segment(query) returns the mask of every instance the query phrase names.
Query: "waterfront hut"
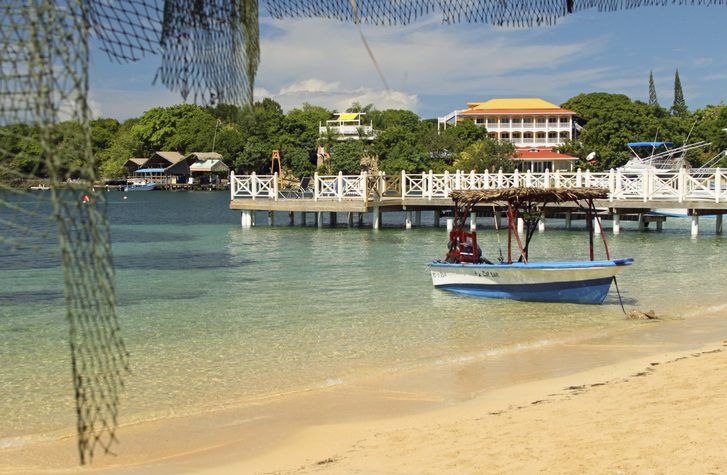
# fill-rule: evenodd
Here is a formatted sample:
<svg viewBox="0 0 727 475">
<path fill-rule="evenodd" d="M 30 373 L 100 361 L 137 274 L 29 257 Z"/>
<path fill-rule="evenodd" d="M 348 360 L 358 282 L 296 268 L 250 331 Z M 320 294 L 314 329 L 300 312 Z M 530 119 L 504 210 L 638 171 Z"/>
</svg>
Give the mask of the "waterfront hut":
<svg viewBox="0 0 727 475">
<path fill-rule="evenodd" d="M 130 181 L 139 180 L 143 180 L 147 183 L 154 183 L 158 186 L 162 186 L 179 183 L 187 183 L 190 174 L 189 163 L 185 157 L 178 152 L 170 151 L 157 151 L 134 171 Z"/>
<path fill-rule="evenodd" d="M 129 158 L 124 164 L 123 166 L 126 176 L 130 176 L 134 174 L 137 170 L 144 167 L 144 165 L 148 160 L 148 158 Z"/>
<path fill-rule="evenodd" d="M 221 154 L 214 152 L 194 152 L 186 156 L 187 160 L 191 162 L 190 169 L 190 173 L 195 183 L 206 184 L 217 184 L 229 174 L 230 170 L 228 166 L 223 162 Z"/>
</svg>

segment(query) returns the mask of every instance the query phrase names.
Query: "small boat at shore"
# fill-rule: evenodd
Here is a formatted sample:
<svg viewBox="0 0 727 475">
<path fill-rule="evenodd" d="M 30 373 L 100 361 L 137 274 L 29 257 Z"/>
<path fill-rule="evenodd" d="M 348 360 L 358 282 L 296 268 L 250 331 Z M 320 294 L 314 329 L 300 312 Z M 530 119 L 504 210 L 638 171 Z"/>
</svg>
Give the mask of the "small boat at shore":
<svg viewBox="0 0 727 475">
<path fill-rule="evenodd" d="M 589 304 L 600 304 L 604 301 L 616 274 L 625 267 L 634 263 L 632 258 L 611 259 L 605 237 L 601 232 L 606 259 L 595 260 L 593 218 L 598 219 L 593 200 L 607 197 L 607 190 L 594 188 L 564 189 L 511 188 L 496 190 L 455 190 L 450 195 L 454 202 L 454 225 L 449 237 L 448 251 L 445 260 L 435 260 L 429 264 L 434 287 L 466 295 L 493 298 L 504 298 L 516 300 Z M 590 260 L 582 260 L 547 262 L 530 262 L 528 248 L 544 206 L 553 202 L 572 202 L 585 212 L 589 230 Z M 500 262 L 494 263 L 483 257 L 477 242 L 477 234 L 473 231 L 465 231 L 465 222 L 476 206 L 483 203 L 506 203 L 508 220 L 507 257 L 500 256 Z M 516 225 L 518 218 L 524 220 L 525 240 L 521 240 Z M 513 262 L 513 241 L 517 242 L 518 252 L 517 260 Z"/>
<path fill-rule="evenodd" d="M 32 186 L 31 185 L 30 190 L 37 191 L 47 191 L 51 189 L 51 187 L 47 185 L 40 184 L 38 185 Z"/>
<path fill-rule="evenodd" d="M 124 189 L 125 192 L 132 191 L 150 191 L 156 189 L 156 183 L 150 182 L 129 182 Z"/>
</svg>

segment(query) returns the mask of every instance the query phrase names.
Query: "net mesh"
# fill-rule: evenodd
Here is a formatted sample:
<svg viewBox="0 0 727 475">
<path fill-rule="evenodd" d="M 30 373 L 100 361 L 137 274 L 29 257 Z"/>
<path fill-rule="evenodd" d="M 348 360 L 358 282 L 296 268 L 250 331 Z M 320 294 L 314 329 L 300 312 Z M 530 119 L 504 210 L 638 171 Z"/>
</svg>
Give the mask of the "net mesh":
<svg viewBox="0 0 727 475">
<path fill-rule="evenodd" d="M 131 63 L 147 55 L 161 56 L 157 79 L 170 89 L 204 104 L 226 103 L 249 104 L 259 59 L 258 2 L 254 0 L 6 0 L 0 7 L 0 246 L 6 250 L 38 245 L 52 234 L 48 227 L 33 225 L 50 217 L 56 223 L 58 255 L 62 264 L 77 416 L 78 447 L 81 463 L 89 462 L 98 449 L 110 451 L 115 441 L 120 393 L 130 360 L 121 335 L 116 310 L 113 266 L 104 194 L 92 192 L 98 177 L 91 142 L 88 101 L 89 46 L 91 39 L 114 61 Z M 570 12 L 591 9 L 606 11 L 647 6 L 686 5 L 724 5 L 723 0 L 266 0 L 266 10 L 274 17 L 324 17 L 357 23 L 406 24 L 431 13 L 441 13 L 443 22 L 478 22 L 512 26 L 547 25 Z M 46 201 L 25 190 L 41 179 L 51 190 Z"/>
<path fill-rule="evenodd" d="M 473 23 L 486 23 L 503 26 L 523 27 L 553 24 L 560 18 L 570 13 L 593 9 L 600 11 L 612 11 L 651 6 L 684 5 L 725 5 L 725 0 L 266 0 L 267 9 L 273 17 L 279 18 L 290 17 L 318 17 L 334 19 L 349 22 L 358 22 L 382 25 L 408 24 L 430 14 L 441 14 L 443 22 L 448 23 L 468 22 Z"/>
</svg>

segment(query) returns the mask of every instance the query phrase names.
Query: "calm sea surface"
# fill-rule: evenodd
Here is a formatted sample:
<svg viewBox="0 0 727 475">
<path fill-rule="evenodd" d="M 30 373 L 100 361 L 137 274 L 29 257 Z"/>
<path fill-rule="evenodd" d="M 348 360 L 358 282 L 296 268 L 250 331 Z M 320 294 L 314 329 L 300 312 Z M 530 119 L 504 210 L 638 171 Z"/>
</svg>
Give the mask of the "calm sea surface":
<svg viewBox="0 0 727 475">
<path fill-rule="evenodd" d="M 258 228 L 241 230 L 238 213 L 229 210 L 227 192 L 112 192 L 107 195 L 117 281 L 118 311 L 132 366 L 122 404 L 122 423 L 215 410 L 273 396 L 341 384 L 360 378 L 498 357 L 503 354 L 620 332 L 639 323 L 624 319 L 614 289 L 603 306 L 528 303 L 463 297 L 433 289 L 426 263 L 443 256 L 446 230 L 431 228 L 431 217 L 425 214 L 425 227 L 408 231 L 395 226 L 382 229 L 287 227 L 287 214 L 276 215 L 276 227 L 268 227 L 266 213 L 257 214 Z M 71 434 L 74 426 L 71 378 L 61 272 L 58 267 L 53 224 L 40 217 L 28 221 L 34 231 L 25 237 L 34 248 L 0 250 L 0 448 Z M 714 235 L 713 219 L 702 218 L 702 236 L 690 238 L 688 220 L 670 218 L 663 232 L 637 233 L 635 223 L 622 223 L 622 235 L 607 234 L 612 257 L 635 257 L 636 263 L 618 276 L 626 307 L 653 308 L 660 314 L 688 318 L 723 307 L 727 256 L 727 239 Z M 546 259 L 587 258 L 587 239 L 584 231 L 566 231 L 557 220 L 534 239 L 531 254 Z M 480 233 L 486 255 L 497 256 L 497 240 L 490 219 Z M 0 219 L 17 219 L 7 208 L 0 208 Z M 385 225 L 404 222 L 401 218 L 385 215 Z"/>
</svg>

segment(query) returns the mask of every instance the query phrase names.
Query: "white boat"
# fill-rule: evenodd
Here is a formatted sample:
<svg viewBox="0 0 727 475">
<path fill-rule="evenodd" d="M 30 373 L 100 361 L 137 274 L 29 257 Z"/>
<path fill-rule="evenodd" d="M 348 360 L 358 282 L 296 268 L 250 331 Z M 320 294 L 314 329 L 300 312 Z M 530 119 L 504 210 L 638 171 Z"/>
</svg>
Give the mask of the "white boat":
<svg viewBox="0 0 727 475">
<path fill-rule="evenodd" d="M 46 191 L 51 189 L 51 187 L 46 185 L 41 185 L 43 184 L 40 185 L 32 186 L 31 185 L 30 190 L 36 191 L 40 190 L 41 191 Z"/>
<path fill-rule="evenodd" d="M 450 235 L 447 255 L 444 261 L 434 261 L 430 263 L 432 281 L 435 288 L 472 296 L 546 302 L 563 302 L 587 304 L 601 304 L 605 299 L 617 273 L 634 262 L 632 258 L 611 259 L 603 236 L 606 260 L 595 260 L 592 219 L 597 214 L 592 200 L 607 197 L 607 190 L 587 188 L 574 190 L 561 189 L 513 188 L 497 190 L 458 190 L 450 193 L 455 205 L 455 222 Z M 585 210 L 589 224 L 590 261 L 530 262 L 528 254 L 528 246 L 537 226 L 542 206 L 549 202 L 573 201 Z M 469 232 L 464 229 L 465 221 L 476 205 L 483 202 L 503 202 L 507 203 L 508 227 L 508 241 L 507 258 L 503 257 L 501 263 L 492 263 L 483 258 L 479 249 L 476 232 Z M 516 222 L 520 214 L 525 223 L 524 245 L 516 229 Z M 519 252 L 518 260 L 513 262 L 512 241 L 517 241 Z"/>
</svg>

